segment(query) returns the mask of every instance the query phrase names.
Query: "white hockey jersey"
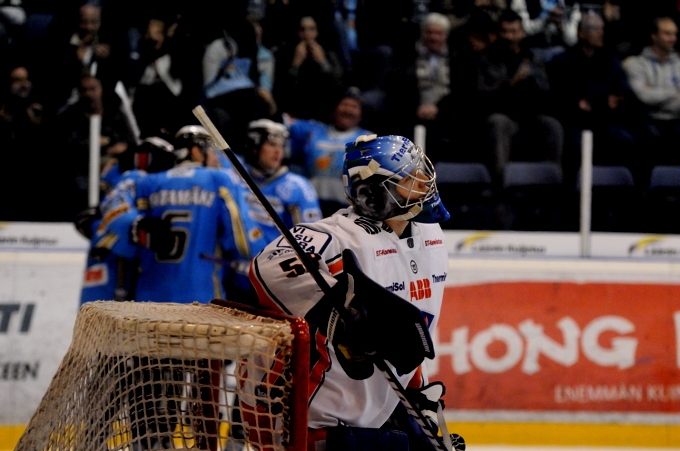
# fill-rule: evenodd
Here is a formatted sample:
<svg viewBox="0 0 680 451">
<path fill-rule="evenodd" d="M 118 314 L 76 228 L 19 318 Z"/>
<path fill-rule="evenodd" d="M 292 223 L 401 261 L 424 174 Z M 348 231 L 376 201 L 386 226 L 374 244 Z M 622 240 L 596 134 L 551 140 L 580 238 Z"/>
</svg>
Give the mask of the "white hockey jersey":
<svg viewBox="0 0 680 451">
<path fill-rule="evenodd" d="M 357 215 L 350 207 L 340 211 L 331 217 L 309 224 L 301 224 L 290 229 L 296 240 L 306 252 L 319 256 L 319 270 L 331 286 L 337 282 L 332 276 L 342 271 L 342 250 L 353 249 L 364 273 L 382 286 L 419 307 L 432 332 L 436 326 L 440 311 L 448 265 L 448 258 L 442 230 L 438 224 L 411 223 L 411 237 L 400 239 L 386 224 Z M 363 380 L 350 379 L 337 361 L 333 347 L 326 337 L 326 330 L 312 330 L 312 359 L 310 369 L 309 404 L 309 428 L 336 427 L 339 422 L 356 427 L 378 428 L 387 420 L 399 401 L 383 374 L 376 370 L 370 378 Z M 252 262 L 250 278 L 257 291 L 261 303 L 296 316 L 304 317 L 323 295 L 313 278 L 304 268 L 285 238 L 281 237 L 268 245 Z M 400 375 L 391 367 L 404 387 L 408 384 L 414 373 Z M 428 382 L 422 364 L 423 378 L 416 386 Z"/>
</svg>

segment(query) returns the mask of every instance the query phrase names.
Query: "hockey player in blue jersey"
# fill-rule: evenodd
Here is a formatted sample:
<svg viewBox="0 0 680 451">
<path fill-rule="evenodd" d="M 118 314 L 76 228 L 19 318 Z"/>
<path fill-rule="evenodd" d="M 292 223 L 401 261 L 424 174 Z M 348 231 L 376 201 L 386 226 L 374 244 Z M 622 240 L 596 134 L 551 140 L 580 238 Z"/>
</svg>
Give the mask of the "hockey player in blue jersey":
<svg viewBox="0 0 680 451">
<path fill-rule="evenodd" d="M 343 160 L 346 143 L 353 141 L 362 135 L 368 135 L 372 133 L 359 126 L 362 118 L 362 103 L 361 94 L 358 88 L 352 86 L 340 98 L 332 114 L 331 123 L 327 124 L 312 120 L 296 120 L 289 126 L 291 143 L 291 169 L 301 174 L 309 179 L 316 190 L 324 216 L 330 216 L 339 208 L 348 206 L 342 181 Z"/>
<path fill-rule="evenodd" d="M 118 182 L 105 196 L 98 208 L 88 209 L 78 215 L 76 219 L 76 226 L 80 232 L 91 240 L 81 294 L 81 304 L 97 300 L 128 300 L 134 298 L 134 289 L 136 269 L 133 260 L 139 248 L 130 244 L 127 238 L 130 225 L 137 215 L 133 202 L 134 190 L 137 181 L 148 174 L 167 170 L 174 166 L 175 158 L 173 145 L 158 137 L 149 137 L 138 146 L 132 158 L 134 169 L 125 171 L 117 177 Z"/>
<path fill-rule="evenodd" d="M 287 166 L 282 165 L 288 132 L 284 125 L 267 119 L 259 119 L 250 123 L 243 157 L 248 172 L 279 216 L 288 228 L 301 222 L 313 222 L 321 218 L 321 211 L 316 193 L 310 182 L 304 177 L 289 171 Z M 225 170 L 242 194 L 236 197 L 242 216 L 251 221 L 264 235 L 263 246 L 281 234 L 256 197 L 249 189 L 232 166 L 228 166 Z M 227 267 L 225 273 L 225 286 L 227 291 L 240 292 L 243 297 L 256 301 L 256 293 L 252 290 L 248 277 L 249 259 L 240 264 Z M 252 249 L 251 258 L 263 248 Z"/>
<path fill-rule="evenodd" d="M 174 168 L 163 173 L 147 176 L 137 185 L 136 205 L 140 215 L 130 228 L 131 241 L 145 248 L 139 253 L 140 267 L 136 295 L 137 300 L 144 301 L 190 303 L 195 301 L 206 303 L 215 298 L 228 298 L 238 301 L 224 292 L 222 285 L 223 265 L 217 262 L 224 251 L 226 255 L 237 255 L 241 258 L 249 260 L 252 254 L 250 245 L 255 242 L 258 249 L 265 245 L 257 242 L 262 239 L 262 231 L 249 225 L 241 215 L 236 200 L 239 189 L 224 171 L 206 167 L 209 152 L 213 145 L 208 133 L 203 127 L 192 125 L 184 127 L 178 131 L 175 142 L 175 154 L 179 162 Z"/>
</svg>

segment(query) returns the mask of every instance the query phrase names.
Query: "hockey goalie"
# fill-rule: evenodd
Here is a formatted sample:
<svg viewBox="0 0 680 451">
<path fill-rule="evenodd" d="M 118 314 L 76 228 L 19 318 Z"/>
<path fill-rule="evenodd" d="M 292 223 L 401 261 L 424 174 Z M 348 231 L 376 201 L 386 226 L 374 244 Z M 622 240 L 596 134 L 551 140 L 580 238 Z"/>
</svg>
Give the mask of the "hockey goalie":
<svg viewBox="0 0 680 451">
<path fill-rule="evenodd" d="M 308 393 L 308 450 L 374 450 L 389 451 L 427 449 L 464 450 L 464 441 L 451 442 L 441 415 L 443 384 L 430 383 L 423 360 L 435 357 L 430 333 L 436 326 L 440 312 L 448 263 L 448 256 L 443 233 L 438 223 L 450 218 L 438 195 L 433 166 L 420 147 L 402 136 L 361 136 L 345 147 L 343 183 L 351 206 L 317 222 L 298 225 L 291 229 L 292 237 L 315 263 L 318 271 L 330 288 L 324 291 L 287 240 L 282 237 L 271 242 L 251 263 L 250 276 L 262 307 L 305 318 L 310 325 L 312 347 Z M 250 437 L 264 449 L 268 449 L 267 438 L 257 436 L 258 409 L 277 408 L 275 404 L 268 406 L 250 406 L 243 400 L 242 410 Z M 414 410 L 422 416 L 412 430 Z M 440 423 L 442 434 L 433 437 L 432 430 L 436 431 Z M 385 372 L 392 374 L 394 381 L 385 376 Z"/>
</svg>

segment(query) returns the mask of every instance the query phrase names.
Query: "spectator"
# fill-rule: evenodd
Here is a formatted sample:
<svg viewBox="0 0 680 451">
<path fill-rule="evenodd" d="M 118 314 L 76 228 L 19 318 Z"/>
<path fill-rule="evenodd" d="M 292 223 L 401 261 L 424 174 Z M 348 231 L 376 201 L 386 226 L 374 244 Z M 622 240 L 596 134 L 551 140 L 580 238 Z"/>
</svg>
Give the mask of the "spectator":
<svg viewBox="0 0 680 451">
<path fill-rule="evenodd" d="M 112 46 L 101 32 L 101 7 L 91 3 L 86 3 L 79 8 L 78 13 L 79 20 L 75 32 L 61 36 L 56 30 L 47 39 L 49 49 L 47 63 L 43 68 L 44 74 L 47 78 L 44 83 L 49 89 L 50 94 L 48 107 L 52 111 L 57 111 L 78 101 L 78 85 L 80 75 L 85 72 L 97 77 L 103 85 L 106 93 L 113 92 L 113 88 L 118 80 L 117 69 L 117 64 L 113 61 L 114 57 Z"/>
<path fill-rule="evenodd" d="M 416 44 L 416 52 L 415 69 L 418 86 L 419 102 L 416 114 L 420 123 L 429 124 L 436 119 L 438 112 L 437 103 L 450 92 L 449 55 L 447 41 L 450 25 L 448 18 L 440 13 L 429 13 L 423 19 L 421 26 L 422 33 L 421 38 Z"/>
<path fill-rule="evenodd" d="M 2 134 L 10 140 L 21 141 L 35 138 L 41 127 L 44 115 L 44 109 L 41 100 L 37 96 L 28 70 L 25 66 L 19 65 L 12 68 L 9 72 L 9 92 L 1 99 L 0 110 L 0 123 L 3 130 Z"/>
<path fill-rule="evenodd" d="M 45 189 L 49 189 L 50 184 L 46 182 L 53 169 L 49 167 L 45 153 L 47 136 L 43 124 L 44 114 L 42 102 L 37 94 L 27 68 L 22 65 L 16 65 L 7 71 L 8 76 L 2 77 L 6 82 L 0 95 L 0 153 L 2 160 L 0 175 L 0 192 L 13 193 L 4 198 L 2 210 L 2 220 L 51 220 L 52 207 L 35 205 L 36 199 L 41 199 Z M 32 182 L 16 177 L 16 168 L 24 166 L 28 157 L 31 161 Z M 36 208 L 25 208 L 28 203 L 33 204 Z"/>
<path fill-rule="evenodd" d="M 274 53 L 262 43 L 263 29 L 259 22 L 251 20 L 256 35 L 257 49 L 257 66 L 259 73 L 259 82 L 257 90 L 258 94 L 268 107 L 267 112 L 270 118 L 274 116 L 278 113 L 278 107 L 273 97 L 273 89 L 275 77 L 275 60 Z"/>
<path fill-rule="evenodd" d="M 628 7 L 629 5 L 622 4 L 622 0 L 604 0 L 602 4 L 602 14 L 605 24 L 605 48 L 617 56 L 622 60 L 631 55 L 639 53 L 640 49 L 634 49 L 634 43 L 639 40 L 636 38 L 640 31 L 632 31 L 636 25 L 639 29 L 639 17 L 631 17 L 631 11 Z"/>
<path fill-rule="evenodd" d="M 129 86 L 134 88 L 133 110 L 140 129 L 141 136 L 151 136 L 156 135 L 163 131 L 167 134 L 179 129 L 186 121 L 186 117 L 191 108 L 197 103 L 198 99 L 193 99 L 193 103 L 184 99 L 184 84 L 178 69 L 179 63 L 175 55 L 179 43 L 173 41 L 174 33 L 177 27 L 177 22 L 157 15 L 149 19 L 139 47 L 139 58 L 137 66 L 130 76 Z"/>
<path fill-rule="evenodd" d="M 510 8 L 519 14 L 530 46 L 550 49 L 558 51 L 576 44 L 577 40 L 577 27 L 581 17 L 580 7 L 578 1 L 552 0 L 510 0 Z"/>
<path fill-rule="evenodd" d="M 630 92 L 626 76 L 619 59 L 604 49 L 604 19 L 594 12 L 588 12 L 582 16 L 578 31 L 579 43 L 553 59 L 548 66 L 551 84 L 551 91 L 556 100 L 555 109 L 561 122 L 565 128 L 567 149 L 565 149 L 564 162 L 566 180 L 575 181 L 575 176 L 580 163 L 581 134 L 583 130 L 592 130 L 594 134 L 594 164 L 625 165 L 632 169 L 636 167 L 634 158 L 635 140 L 630 132 L 629 113 L 625 108 L 626 99 L 630 100 Z"/>
<path fill-rule="evenodd" d="M 117 105 L 105 104 L 102 85 L 99 79 L 89 74 L 85 74 L 80 78 L 78 102 L 66 108 L 58 114 L 50 130 L 55 139 L 56 148 L 61 149 L 59 158 L 64 167 L 61 175 L 66 186 L 62 187 L 67 190 L 64 198 L 68 201 L 65 210 L 69 222 L 75 214 L 88 206 L 87 199 L 88 194 L 90 119 L 92 115 L 102 116 L 100 146 L 103 166 L 110 159 L 122 154 L 128 149 L 136 146 L 136 138 L 127 121 Z"/>
<path fill-rule="evenodd" d="M 324 217 L 328 216 L 336 211 L 339 206 L 346 206 L 347 202 L 341 177 L 345 144 L 364 134 L 371 134 L 360 126 L 362 115 L 362 103 L 361 94 L 355 86 L 345 92 L 336 105 L 329 124 L 311 120 L 295 120 L 290 127 L 291 143 L 291 164 L 297 172 L 309 178 L 318 195 Z"/>
<path fill-rule="evenodd" d="M 452 52 L 450 59 L 450 94 L 441 99 L 438 105 L 439 112 L 433 124 L 428 128 L 427 153 L 432 161 L 487 161 L 479 155 L 479 137 L 482 133 L 481 125 L 486 119 L 484 107 L 478 97 L 477 82 L 480 59 L 488 47 L 497 39 L 496 26 L 492 19 L 483 10 L 476 8 L 466 25 L 457 29 L 456 50 Z"/>
<path fill-rule="evenodd" d="M 274 94 L 281 111 L 297 118 L 323 120 L 333 100 L 331 94 L 337 90 L 341 83 L 343 72 L 340 60 L 334 52 L 323 47 L 318 40 L 319 33 L 315 19 L 310 16 L 300 18 L 298 32 L 298 41 L 295 45 L 282 48 L 276 55 L 277 67 Z"/>
<path fill-rule="evenodd" d="M 564 136 L 563 127 L 556 118 L 547 115 L 546 97 L 550 88 L 543 61 L 529 49 L 525 45 L 521 16 L 511 10 L 505 10 L 499 20 L 499 40 L 490 46 L 480 60 L 478 83 L 477 88 L 480 94 L 480 102 L 487 106 L 489 114 L 486 120 L 487 132 L 483 135 L 489 138 L 493 162 L 488 163 L 499 181 L 502 176 L 506 164 L 511 158 L 518 161 L 545 160 L 561 164 Z"/>
<path fill-rule="evenodd" d="M 680 58 L 675 49 L 677 38 L 678 28 L 672 17 L 658 17 L 653 20 L 653 29 L 650 35 L 652 45 L 646 46 L 639 55 L 627 58 L 623 63 L 631 89 L 642 106 L 643 115 L 642 120 L 641 143 L 646 152 L 642 158 L 647 169 L 656 164 L 680 164 L 680 154 L 677 150 L 677 144 L 680 140 L 680 64 Z"/>
<path fill-rule="evenodd" d="M 258 49 L 255 30 L 251 22 L 246 20 L 240 21 L 233 19 L 223 31 L 222 36 L 213 40 L 207 45 L 203 58 L 203 88 L 207 110 L 214 119 L 215 124 L 228 137 L 233 148 L 242 150 L 249 122 L 259 117 L 267 116 L 271 108 L 258 96 L 259 76 L 257 62 Z"/>
</svg>

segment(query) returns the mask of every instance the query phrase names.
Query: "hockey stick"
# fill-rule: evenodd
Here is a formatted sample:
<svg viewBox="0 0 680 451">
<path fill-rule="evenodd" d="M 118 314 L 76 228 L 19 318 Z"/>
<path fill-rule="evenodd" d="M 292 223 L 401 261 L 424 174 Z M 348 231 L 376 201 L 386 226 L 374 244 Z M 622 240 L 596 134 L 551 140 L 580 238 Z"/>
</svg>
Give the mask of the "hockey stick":
<svg viewBox="0 0 680 451">
<path fill-rule="evenodd" d="M 300 246 L 268 201 L 221 134 L 217 129 L 201 106 L 197 106 L 192 111 L 199 121 L 210 134 L 218 147 L 232 163 L 239 175 L 259 201 L 282 235 L 288 242 L 306 269 L 312 276 L 324 294 L 331 294 L 331 287 L 323 277 L 316 265 L 309 256 Z M 430 423 L 420 409 L 416 408 L 414 403 L 410 401 L 407 392 L 384 360 L 375 358 L 374 364 L 384 375 L 406 408 L 408 412 L 420 426 L 435 450 L 446 451 L 454 451 L 449 437 L 438 436 L 437 431 Z M 350 314 L 343 308 L 337 309 L 341 316 Z"/>
</svg>

